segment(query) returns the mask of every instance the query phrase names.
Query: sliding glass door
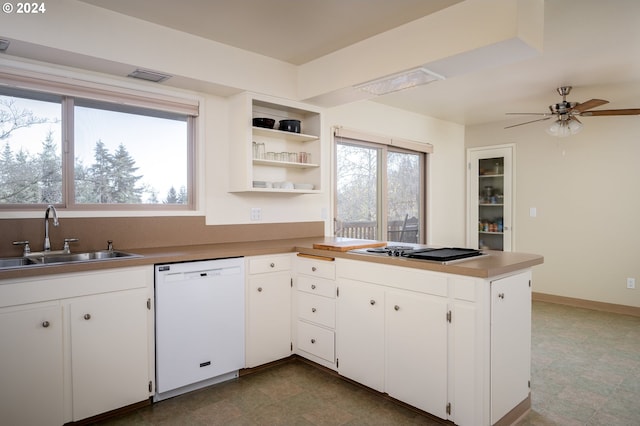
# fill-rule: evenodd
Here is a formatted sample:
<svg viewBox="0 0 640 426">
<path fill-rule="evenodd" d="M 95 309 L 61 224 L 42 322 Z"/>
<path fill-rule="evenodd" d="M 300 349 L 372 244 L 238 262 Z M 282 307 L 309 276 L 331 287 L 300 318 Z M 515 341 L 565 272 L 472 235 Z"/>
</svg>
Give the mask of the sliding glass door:
<svg viewBox="0 0 640 426">
<path fill-rule="evenodd" d="M 336 198 L 335 235 L 342 237 L 383 240 L 387 241 L 419 243 L 425 241 L 424 234 L 425 154 L 384 145 L 352 140 L 341 140 L 336 143 Z"/>
</svg>

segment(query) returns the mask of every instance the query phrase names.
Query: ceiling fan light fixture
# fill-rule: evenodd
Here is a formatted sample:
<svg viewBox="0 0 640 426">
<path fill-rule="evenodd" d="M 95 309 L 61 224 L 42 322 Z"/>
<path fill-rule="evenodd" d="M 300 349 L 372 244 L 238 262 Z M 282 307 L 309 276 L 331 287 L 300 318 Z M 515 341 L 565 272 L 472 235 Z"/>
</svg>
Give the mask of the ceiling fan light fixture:
<svg viewBox="0 0 640 426">
<path fill-rule="evenodd" d="M 355 89 L 365 91 L 374 95 L 378 96 L 430 83 L 439 80 L 446 78 L 423 67 L 419 67 L 392 75 L 353 86 Z"/>
<path fill-rule="evenodd" d="M 582 130 L 583 126 L 579 121 L 573 118 L 567 119 L 558 119 L 547 129 L 547 133 L 553 136 L 558 137 L 566 137 L 577 134 Z"/>
</svg>

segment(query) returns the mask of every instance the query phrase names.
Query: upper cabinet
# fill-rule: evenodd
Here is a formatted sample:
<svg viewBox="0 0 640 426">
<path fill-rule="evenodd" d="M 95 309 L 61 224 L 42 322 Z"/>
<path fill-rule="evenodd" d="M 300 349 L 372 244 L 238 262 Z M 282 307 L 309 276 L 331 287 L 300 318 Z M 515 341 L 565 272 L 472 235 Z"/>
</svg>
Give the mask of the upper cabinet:
<svg viewBox="0 0 640 426">
<path fill-rule="evenodd" d="M 230 168 L 229 192 L 307 193 L 318 193 L 322 190 L 321 185 L 322 159 L 321 138 L 322 118 L 319 110 L 305 104 L 249 93 L 242 93 L 230 98 Z M 254 118 L 272 119 L 274 123 L 273 128 L 254 126 Z M 286 127 L 282 120 L 296 120 L 293 127 Z"/>
</svg>

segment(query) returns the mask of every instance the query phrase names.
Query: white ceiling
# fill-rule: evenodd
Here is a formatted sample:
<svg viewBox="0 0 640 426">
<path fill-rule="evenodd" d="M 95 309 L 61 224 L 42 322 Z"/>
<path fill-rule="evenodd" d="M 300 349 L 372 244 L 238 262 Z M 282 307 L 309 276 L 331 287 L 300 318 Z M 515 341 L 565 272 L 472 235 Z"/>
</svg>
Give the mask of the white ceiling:
<svg viewBox="0 0 640 426">
<path fill-rule="evenodd" d="M 456 76 L 446 80 L 376 98 L 378 102 L 434 117 L 467 125 L 504 120 L 506 112 L 548 112 L 547 106 L 560 100 L 554 88 L 571 84 L 574 88 L 568 100 L 580 102 L 593 98 L 607 99 L 611 103 L 599 109 L 640 108 L 640 1 L 633 0 L 545 0 L 544 51 L 537 57 Z M 100 7 L 291 63 L 299 65 L 452 5 L 460 0 L 152 0 L 80 0 Z M 527 120 L 516 117 L 505 123 L 513 124 Z M 594 117 L 585 120 L 602 120 L 606 117 Z"/>
</svg>

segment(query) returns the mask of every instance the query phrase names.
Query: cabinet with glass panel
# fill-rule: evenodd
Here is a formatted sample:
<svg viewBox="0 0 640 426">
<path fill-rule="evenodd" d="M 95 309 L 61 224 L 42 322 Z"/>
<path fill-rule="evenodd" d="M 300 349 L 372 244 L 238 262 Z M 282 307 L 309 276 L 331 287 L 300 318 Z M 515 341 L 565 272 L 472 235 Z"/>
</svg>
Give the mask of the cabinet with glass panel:
<svg viewBox="0 0 640 426">
<path fill-rule="evenodd" d="M 468 242 L 469 246 L 484 249 L 511 251 L 512 247 L 512 182 L 513 170 L 512 157 L 513 147 L 509 146 L 504 147 L 477 149 L 470 149 L 468 155 L 469 180 L 468 191 L 469 197 Z"/>
</svg>

